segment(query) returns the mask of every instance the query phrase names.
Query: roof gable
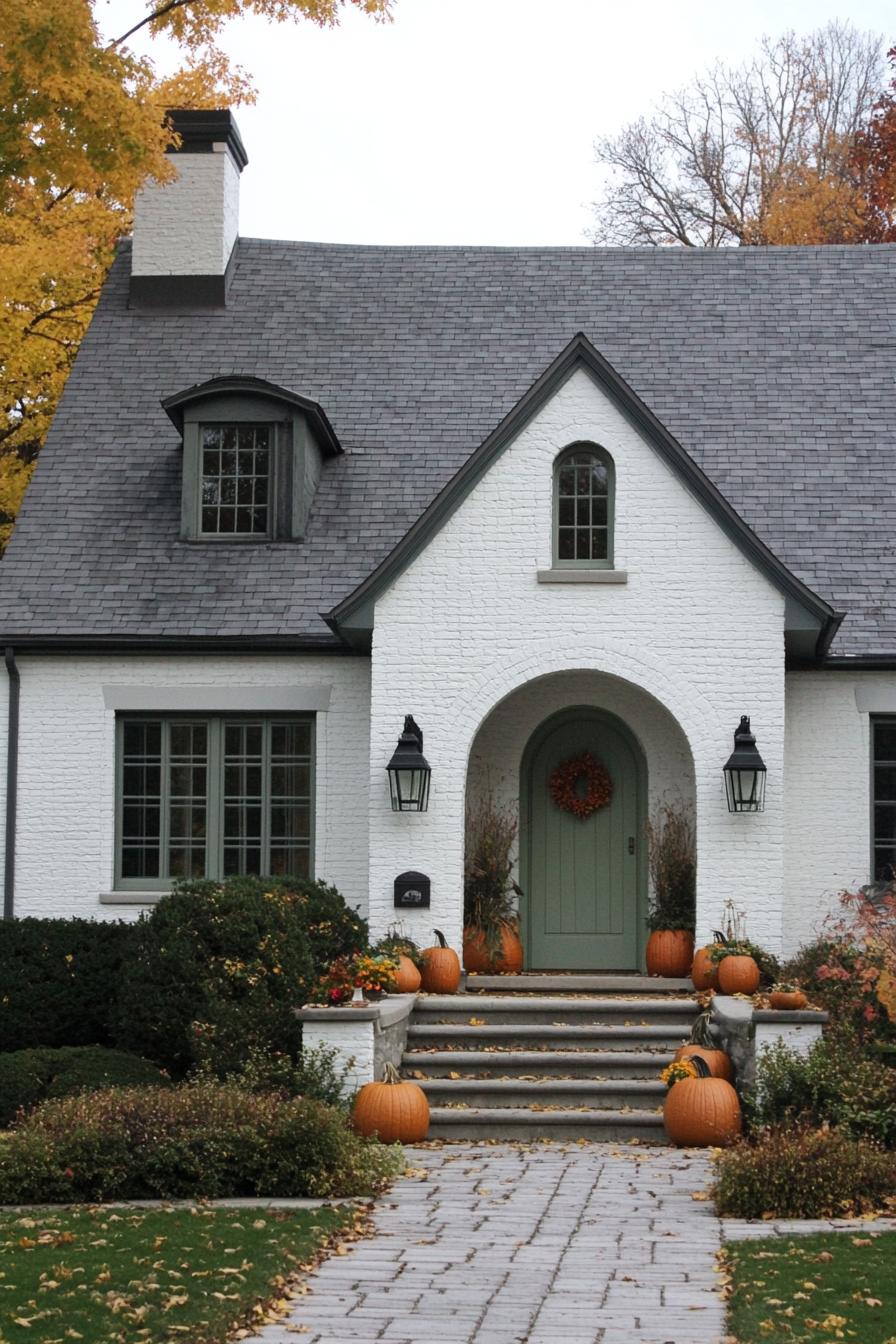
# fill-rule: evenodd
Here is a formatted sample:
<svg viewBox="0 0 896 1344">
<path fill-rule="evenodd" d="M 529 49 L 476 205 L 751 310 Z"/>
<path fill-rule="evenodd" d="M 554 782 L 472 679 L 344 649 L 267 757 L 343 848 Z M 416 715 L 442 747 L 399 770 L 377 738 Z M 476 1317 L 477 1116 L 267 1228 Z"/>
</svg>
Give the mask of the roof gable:
<svg viewBox="0 0 896 1344">
<path fill-rule="evenodd" d="M 579 331 L 462 467 L 461 467 L 378 567 L 325 617 L 329 625 L 352 645 L 364 645 L 373 627 L 374 606 L 378 597 L 404 572 L 518 434 L 578 368 L 584 370 L 657 453 L 751 563 L 783 594 L 787 602 L 785 625 L 790 655 L 809 656 L 825 652 L 843 616 L 800 580 L 747 525 L 699 466 L 585 335 Z"/>
</svg>

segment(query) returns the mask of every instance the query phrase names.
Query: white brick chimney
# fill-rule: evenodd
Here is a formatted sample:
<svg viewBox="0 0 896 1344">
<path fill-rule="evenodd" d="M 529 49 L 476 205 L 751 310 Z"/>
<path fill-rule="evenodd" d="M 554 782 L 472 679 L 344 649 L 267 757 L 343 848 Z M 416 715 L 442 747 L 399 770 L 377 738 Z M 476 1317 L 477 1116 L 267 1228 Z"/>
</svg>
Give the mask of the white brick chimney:
<svg viewBox="0 0 896 1344">
<path fill-rule="evenodd" d="M 180 147 L 170 150 L 178 174 L 176 180 L 163 184 L 148 184 L 135 199 L 130 301 L 142 305 L 223 305 L 226 299 L 228 268 L 238 233 L 239 179 L 247 158 L 234 118 L 229 110 L 173 110 L 167 115 L 181 139 Z"/>
</svg>

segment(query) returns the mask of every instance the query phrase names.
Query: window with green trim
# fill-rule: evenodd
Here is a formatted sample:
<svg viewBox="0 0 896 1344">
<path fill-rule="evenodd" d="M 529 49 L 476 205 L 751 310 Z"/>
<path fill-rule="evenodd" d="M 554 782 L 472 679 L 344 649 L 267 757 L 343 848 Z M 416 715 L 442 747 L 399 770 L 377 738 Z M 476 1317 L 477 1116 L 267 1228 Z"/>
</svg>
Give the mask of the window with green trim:
<svg viewBox="0 0 896 1344">
<path fill-rule="evenodd" d="M 236 424 L 201 425 L 201 488 L 200 535 L 268 535 L 271 531 L 274 440 L 275 427 L 267 424 Z"/>
<path fill-rule="evenodd" d="M 896 874 L 896 718 L 881 718 L 871 719 L 872 757 L 872 878 L 876 881 L 890 881 Z"/>
<path fill-rule="evenodd" d="M 197 716 L 127 715 L 117 719 L 117 800 L 116 885 L 122 889 L 166 889 L 174 879 L 249 874 L 310 876 L 312 869 L 313 742 L 314 724 L 311 717 Z"/>
<path fill-rule="evenodd" d="M 613 542 L 614 474 L 612 458 L 603 450 L 592 445 L 579 444 L 565 450 L 556 460 L 554 472 L 553 564 L 560 567 L 575 566 L 613 568 Z"/>
</svg>

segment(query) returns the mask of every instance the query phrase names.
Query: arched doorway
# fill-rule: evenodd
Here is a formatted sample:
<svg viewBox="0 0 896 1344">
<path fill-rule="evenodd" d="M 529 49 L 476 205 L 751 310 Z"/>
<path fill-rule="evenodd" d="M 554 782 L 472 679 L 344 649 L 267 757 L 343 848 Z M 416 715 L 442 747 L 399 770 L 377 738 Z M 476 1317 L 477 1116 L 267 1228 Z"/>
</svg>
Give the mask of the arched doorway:
<svg viewBox="0 0 896 1344">
<path fill-rule="evenodd" d="M 644 754 L 631 731 L 613 714 L 590 706 L 574 706 L 552 715 L 534 731 L 523 754 L 520 783 L 520 912 L 527 967 L 548 970 L 635 970 L 641 968 L 646 931 L 646 868 L 644 838 L 647 797 L 647 772 Z M 604 764 L 614 785 L 611 803 L 583 819 L 555 805 L 547 781 L 558 763 L 588 750 Z"/>
</svg>

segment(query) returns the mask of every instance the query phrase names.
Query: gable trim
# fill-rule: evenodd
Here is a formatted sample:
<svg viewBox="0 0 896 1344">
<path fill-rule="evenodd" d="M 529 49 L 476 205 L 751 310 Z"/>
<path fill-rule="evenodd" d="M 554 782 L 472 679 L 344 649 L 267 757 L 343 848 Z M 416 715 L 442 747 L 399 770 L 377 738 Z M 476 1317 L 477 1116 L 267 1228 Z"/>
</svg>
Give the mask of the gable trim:
<svg viewBox="0 0 896 1344">
<path fill-rule="evenodd" d="M 815 655 L 822 658 L 844 617 L 792 573 L 750 528 L 681 445 L 583 333 L 578 333 L 440 492 L 379 566 L 323 618 L 332 629 L 356 644 L 372 629 L 375 600 L 404 572 L 516 436 L 579 367 L 586 370 L 626 419 L 639 431 L 689 491 L 701 503 L 733 543 L 778 590 L 798 604 L 819 627 Z"/>
</svg>

